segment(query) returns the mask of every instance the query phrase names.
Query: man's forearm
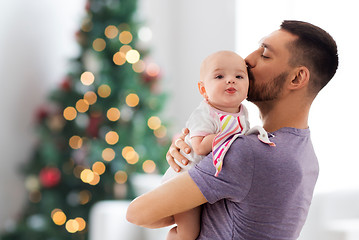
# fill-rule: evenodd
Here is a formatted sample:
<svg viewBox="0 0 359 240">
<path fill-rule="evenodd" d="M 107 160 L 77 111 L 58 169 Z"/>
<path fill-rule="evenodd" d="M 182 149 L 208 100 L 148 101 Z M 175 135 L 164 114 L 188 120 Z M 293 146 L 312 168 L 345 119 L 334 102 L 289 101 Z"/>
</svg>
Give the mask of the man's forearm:
<svg viewBox="0 0 359 240">
<path fill-rule="evenodd" d="M 151 224 L 146 224 L 141 227 L 144 227 L 153 229 L 160 228 L 170 226 L 174 224 L 175 224 L 174 218 L 173 216 L 169 216 Z"/>
<path fill-rule="evenodd" d="M 141 226 L 151 228 L 157 228 L 172 225 L 174 222 L 173 215 L 182 212 L 187 211 L 200 205 L 207 202 L 199 189 L 187 172 L 185 172 L 161 185 L 153 190 L 140 196 L 131 202 L 128 208 L 126 217 L 129 222 Z"/>
</svg>

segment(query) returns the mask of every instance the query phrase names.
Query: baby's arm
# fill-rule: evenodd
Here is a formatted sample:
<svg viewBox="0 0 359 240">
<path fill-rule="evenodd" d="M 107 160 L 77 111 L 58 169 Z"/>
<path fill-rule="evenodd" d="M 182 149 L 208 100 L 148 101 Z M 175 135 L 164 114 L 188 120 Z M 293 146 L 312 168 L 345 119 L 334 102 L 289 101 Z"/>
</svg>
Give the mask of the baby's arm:
<svg viewBox="0 0 359 240">
<path fill-rule="evenodd" d="M 212 151 L 212 144 L 214 139 L 217 134 L 212 134 L 208 135 L 203 137 L 203 136 L 192 137 L 191 140 L 192 147 L 194 152 L 198 155 L 206 155 Z"/>
</svg>

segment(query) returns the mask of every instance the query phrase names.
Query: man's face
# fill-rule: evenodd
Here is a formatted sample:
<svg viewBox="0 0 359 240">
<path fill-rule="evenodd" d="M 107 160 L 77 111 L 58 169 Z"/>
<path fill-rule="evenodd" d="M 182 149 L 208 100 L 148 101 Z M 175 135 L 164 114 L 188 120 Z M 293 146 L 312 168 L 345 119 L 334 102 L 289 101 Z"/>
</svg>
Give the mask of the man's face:
<svg viewBox="0 0 359 240">
<path fill-rule="evenodd" d="M 297 37 L 283 30 L 278 30 L 261 40 L 260 47 L 248 56 L 245 60 L 248 66 L 249 84 L 248 100 L 252 102 L 259 102 L 276 100 L 279 97 L 285 82 L 288 76 L 290 68 L 288 64 L 290 57 L 290 53 L 287 47 L 288 43 L 295 40 Z"/>
</svg>

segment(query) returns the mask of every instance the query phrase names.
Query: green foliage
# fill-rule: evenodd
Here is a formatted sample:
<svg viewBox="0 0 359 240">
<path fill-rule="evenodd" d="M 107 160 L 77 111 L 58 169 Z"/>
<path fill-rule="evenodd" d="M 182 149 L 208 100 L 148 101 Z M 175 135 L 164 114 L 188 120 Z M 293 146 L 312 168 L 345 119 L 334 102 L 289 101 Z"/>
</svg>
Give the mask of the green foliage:
<svg viewBox="0 0 359 240">
<path fill-rule="evenodd" d="M 154 130 L 149 128 L 147 121 L 154 116 L 158 117 L 167 97 L 158 91 L 159 74 L 149 74 L 145 71 L 133 69 L 136 64 L 146 66 L 151 63 L 145 58 L 149 51 L 141 46 L 141 42 L 138 38 L 139 25 L 135 18 L 137 0 L 90 0 L 86 6 L 87 13 L 80 29 L 76 35 L 82 53 L 76 58 L 71 60 L 71 69 L 61 85 L 50 94 L 48 105 L 40 108 L 37 114 L 37 126 L 38 140 L 29 163 L 23 169 L 29 197 L 26 207 L 13 228 L 8 228 L 2 236 L 1 240 L 52 240 L 87 239 L 88 226 L 84 229 L 75 229 L 73 234 L 69 232 L 71 220 L 81 218 L 88 224 L 89 210 L 98 201 L 112 199 L 130 199 L 134 197 L 131 187 L 131 174 L 144 172 L 143 163 L 147 160 L 152 160 L 156 167 L 155 172 L 163 173 L 167 167 L 165 155 L 169 145 L 169 135 L 162 132 L 166 130 L 164 122 Z M 141 54 L 139 63 L 114 64 L 114 55 L 125 45 Z M 81 77 L 84 72 L 90 72 L 96 77 L 92 84 L 86 85 L 81 82 Z M 129 43 L 119 41 L 119 33 L 129 31 L 132 38 Z M 110 108 L 119 110 L 120 116 L 118 120 L 112 120 L 107 116 Z M 110 25 L 119 31 L 114 38 L 105 35 L 105 29 Z M 67 117 L 65 111 L 69 106 L 76 110 L 76 118 Z M 126 99 L 131 93 L 139 99 L 138 104 L 127 103 Z M 105 139 L 109 132 L 116 132 L 119 138 L 113 142 Z M 97 96 L 96 102 L 92 102 L 84 95 L 90 91 Z M 99 90 L 104 85 L 108 86 L 111 92 L 102 96 Z M 85 110 L 80 110 L 77 102 L 82 99 L 86 99 Z M 106 43 L 105 47 L 97 49 L 96 39 Z M 104 149 L 115 154 L 114 158 L 104 156 Z M 127 156 L 123 151 L 131 147 L 134 151 Z M 105 171 L 96 170 L 95 164 L 105 167 Z M 66 220 L 55 215 L 58 211 L 66 216 Z M 85 176 L 84 169 L 91 170 L 89 176 Z M 90 181 L 94 175 L 96 181 Z"/>
</svg>

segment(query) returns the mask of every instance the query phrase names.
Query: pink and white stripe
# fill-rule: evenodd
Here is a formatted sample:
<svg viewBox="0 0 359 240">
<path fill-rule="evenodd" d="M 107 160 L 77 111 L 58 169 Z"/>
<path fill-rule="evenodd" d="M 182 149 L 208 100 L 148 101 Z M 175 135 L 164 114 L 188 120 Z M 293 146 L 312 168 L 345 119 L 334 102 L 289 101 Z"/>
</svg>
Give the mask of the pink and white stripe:
<svg viewBox="0 0 359 240">
<path fill-rule="evenodd" d="M 221 130 L 215 138 L 212 145 L 213 161 L 214 167 L 215 165 L 216 171 L 215 175 L 217 177 L 222 168 L 223 159 L 230 146 L 235 139 L 238 135 L 242 134 L 243 128 L 242 124 L 241 124 L 239 116 L 235 117 L 231 115 L 227 115 L 218 113 L 221 125 Z"/>
</svg>

